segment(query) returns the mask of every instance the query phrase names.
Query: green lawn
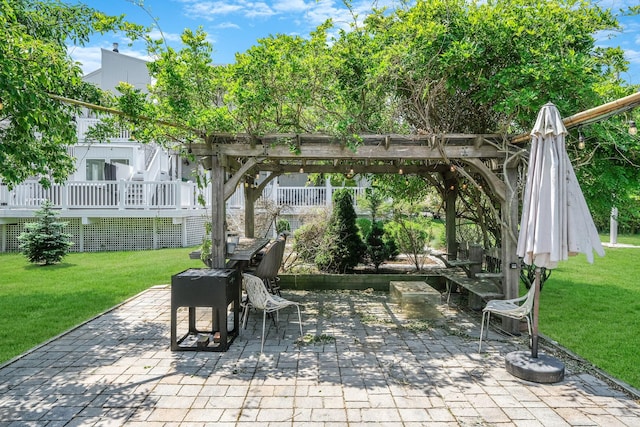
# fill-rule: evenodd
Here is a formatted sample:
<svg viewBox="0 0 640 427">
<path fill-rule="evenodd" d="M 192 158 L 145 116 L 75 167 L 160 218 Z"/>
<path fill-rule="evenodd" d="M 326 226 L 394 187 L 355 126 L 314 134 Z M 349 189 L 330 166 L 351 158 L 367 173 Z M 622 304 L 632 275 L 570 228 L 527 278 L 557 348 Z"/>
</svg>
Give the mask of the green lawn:
<svg viewBox="0 0 640 427">
<path fill-rule="evenodd" d="M 593 264 L 589 264 L 584 255 L 579 255 L 559 264 L 545 284 L 541 294 L 539 326 L 542 333 L 551 337 L 567 348 L 586 359 L 603 370 L 635 387 L 640 389 L 640 354 L 638 347 L 640 332 L 640 248 L 605 248 L 605 256 L 601 258 L 597 256 Z M 617 242 L 640 246 L 640 236 L 621 236 Z M 608 241 L 608 236 L 601 236 L 603 241 Z"/>
<path fill-rule="evenodd" d="M 190 260 L 188 255 L 192 248 L 151 251 L 89 253 L 73 253 L 68 255 L 61 264 L 47 267 L 31 266 L 21 254 L 0 254 L 0 363 L 5 361 L 98 314 L 153 285 L 170 283 L 170 276 L 187 268 L 204 266 L 199 260 Z M 591 265 L 580 255 L 560 264 L 546 283 L 541 294 L 540 331 L 614 376 L 640 389 L 640 353 L 637 348 L 640 330 L 640 248 L 607 248 L 605 257 L 599 258 Z M 640 236 L 621 236 L 618 242 L 640 245 Z M 603 241 L 608 241 L 608 236 L 602 236 Z"/>
<path fill-rule="evenodd" d="M 202 261 L 189 259 L 188 253 L 194 248 L 181 248 L 148 251 L 85 253 L 72 253 L 66 256 L 61 264 L 44 267 L 31 264 L 21 254 L 0 254 L 0 345 L 0 364 L 56 335 L 106 310 L 151 286 L 170 283 L 171 275 L 191 267 L 203 267 Z"/>
</svg>

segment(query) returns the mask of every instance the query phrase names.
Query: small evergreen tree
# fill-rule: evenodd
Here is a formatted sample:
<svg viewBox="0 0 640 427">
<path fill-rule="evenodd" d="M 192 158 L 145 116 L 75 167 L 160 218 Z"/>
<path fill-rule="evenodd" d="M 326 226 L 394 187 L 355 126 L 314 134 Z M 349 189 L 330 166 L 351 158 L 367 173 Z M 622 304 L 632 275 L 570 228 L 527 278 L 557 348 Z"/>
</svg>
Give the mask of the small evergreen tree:
<svg viewBox="0 0 640 427">
<path fill-rule="evenodd" d="M 376 272 L 379 268 L 380 264 L 390 258 L 389 248 L 388 248 L 383 239 L 384 231 L 383 226 L 381 222 L 374 222 L 370 232 L 366 237 L 367 257 L 369 262 L 374 265 Z"/>
<path fill-rule="evenodd" d="M 371 187 L 365 189 L 364 205 L 369 207 L 371 214 L 371 218 L 368 229 L 363 233 L 366 245 L 366 261 L 374 265 L 377 272 L 380 265 L 385 261 L 393 258 L 398 255 L 397 247 L 392 238 L 385 233 L 383 222 L 376 220 L 378 211 L 382 208 L 384 201 L 383 193 Z"/>
<path fill-rule="evenodd" d="M 366 240 L 368 236 L 371 232 L 372 222 L 367 218 L 359 218 L 356 220 L 356 224 L 359 230 L 361 238 L 366 241 Z"/>
<path fill-rule="evenodd" d="M 365 245 L 360 237 L 356 223 L 357 216 L 353 207 L 353 198 L 348 190 L 341 189 L 335 192 L 333 198 L 333 203 L 334 207 L 330 221 L 324 236 L 322 244 L 315 259 L 316 265 L 321 271 L 333 273 L 343 273 L 356 266 L 361 259 L 366 249 Z"/>
<path fill-rule="evenodd" d="M 73 244 L 70 234 L 63 233 L 63 229 L 68 223 L 56 221 L 57 214 L 52 210 L 52 206 L 49 201 L 45 201 L 40 209 L 34 213 L 39 222 L 29 223 L 25 223 L 25 231 L 18 237 L 21 253 L 25 255 L 31 263 L 46 265 L 50 265 L 60 262 Z"/>
</svg>

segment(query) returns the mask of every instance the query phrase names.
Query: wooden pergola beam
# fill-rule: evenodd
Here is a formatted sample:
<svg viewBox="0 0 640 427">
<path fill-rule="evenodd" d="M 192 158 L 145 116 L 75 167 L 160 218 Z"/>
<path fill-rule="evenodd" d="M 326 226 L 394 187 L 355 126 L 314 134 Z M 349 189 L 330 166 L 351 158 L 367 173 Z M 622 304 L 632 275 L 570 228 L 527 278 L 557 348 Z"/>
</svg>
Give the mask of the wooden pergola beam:
<svg viewBox="0 0 640 427">
<path fill-rule="evenodd" d="M 399 168 L 391 164 L 373 165 L 339 165 L 335 166 L 331 164 L 325 165 L 312 165 L 306 164 L 304 167 L 304 173 L 327 173 L 350 174 L 352 169 L 354 174 L 399 174 Z M 440 172 L 449 168 L 445 165 L 406 165 L 402 167 L 404 175 L 420 175 Z M 283 173 L 298 173 L 301 165 L 291 164 L 273 164 L 265 163 L 260 166 L 260 170 L 265 171 Z"/>
<path fill-rule="evenodd" d="M 386 147 L 378 145 L 362 145 L 353 150 L 332 143 L 302 143 L 296 151 L 292 151 L 288 145 L 257 144 L 253 146 L 243 143 L 228 143 L 215 143 L 211 148 L 205 144 L 191 144 L 192 153 L 198 156 L 205 156 L 214 154 L 232 157 L 261 157 L 272 159 L 339 160 L 345 160 L 360 161 L 366 158 L 370 160 L 387 160 L 391 159 L 412 160 L 442 160 L 443 156 L 448 159 L 481 158 L 503 158 L 505 152 L 493 145 L 446 145 L 438 146 L 397 144 Z"/>
<path fill-rule="evenodd" d="M 564 126 L 568 129 L 581 125 L 603 120 L 613 115 L 619 114 L 634 108 L 640 105 L 640 91 L 616 100 L 573 115 L 563 119 Z M 511 143 L 518 144 L 529 140 L 531 133 L 523 133 L 512 138 Z"/>
<path fill-rule="evenodd" d="M 461 134 L 454 133 L 450 134 L 362 134 L 358 136 L 360 146 L 367 145 L 376 145 L 390 147 L 395 144 L 412 145 L 435 145 L 440 144 L 481 145 L 485 142 L 498 142 L 503 140 L 504 136 L 500 134 Z M 213 133 L 208 135 L 213 144 L 227 144 L 240 143 L 244 144 L 287 145 L 299 145 L 317 143 L 343 145 L 345 141 L 335 136 L 323 134 L 313 134 L 277 133 L 258 136 L 247 134 Z"/>
</svg>

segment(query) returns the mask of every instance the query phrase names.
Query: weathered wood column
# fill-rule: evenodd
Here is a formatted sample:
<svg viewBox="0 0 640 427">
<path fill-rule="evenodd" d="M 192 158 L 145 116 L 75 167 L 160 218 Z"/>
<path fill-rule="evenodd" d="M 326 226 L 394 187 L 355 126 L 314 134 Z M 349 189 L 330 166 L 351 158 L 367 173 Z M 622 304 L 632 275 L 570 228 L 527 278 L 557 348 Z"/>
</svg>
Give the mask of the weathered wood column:
<svg viewBox="0 0 640 427">
<path fill-rule="evenodd" d="M 244 187 L 244 195 L 245 199 L 244 208 L 244 220 L 245 236 L 248 238 L 255 238 L 255 203 L 257 199 L 261 193 L 254 188 L 250 185 Z"/>
<path fill-rule="evenodd" d="M 226 247 L 225 226 L 226 219 L 224 191 L 225 177 L 225 170 L 216 154 L 211 157 L 211 186 L 212 190 L 211 199 L 212 218 L 211 237 L 211 252 L 212 268 L 224 268 L 226 264 L 225 251 Z"/>
<path fill-rule="evenodd" d="M 266 186 L 280 174 L 272 173 L 264 178 L 262 182 L 255 187 L 248 186 L 244 187 L 245 207 L 245 236 L 251 238 L 255 238 L 255 205 L 257 201 L 261 196 Z M 277 203 L 277 189 L 274 188 L 274 190 L 275 203 Z"/>
<path fill-rule="evenodd" d="M 448 259 L 453 260 L 457 259 L 457 249 L 456 222 L 456 202 L 458 194 L 458 181 L 452 173 L 446 172 L 448 173 L 443 174 L 445 190 L 445 216 L 446 214 L 445 230 L 447 246 Z"/>
<path fill-rule="evenodd" d="M 505 299 L 517 298 L 519 296 L 520 268 L 520 263 L 517 254 L 517 248 L 519 200 L 517 189 L 517 167 L 506 167 L 505 182 L 510 183 L 506 188 L 505 200 L 501 204 L 502 228 L 501 232 L 502 236 L 502 245 L 501 249 L 503 280 L 503 290 L 505 295 Z M 506 331 L 512 333 L 518 333 L 519 321 L 503 317 L 502 324 L 502 328 Z"/>
</svg>

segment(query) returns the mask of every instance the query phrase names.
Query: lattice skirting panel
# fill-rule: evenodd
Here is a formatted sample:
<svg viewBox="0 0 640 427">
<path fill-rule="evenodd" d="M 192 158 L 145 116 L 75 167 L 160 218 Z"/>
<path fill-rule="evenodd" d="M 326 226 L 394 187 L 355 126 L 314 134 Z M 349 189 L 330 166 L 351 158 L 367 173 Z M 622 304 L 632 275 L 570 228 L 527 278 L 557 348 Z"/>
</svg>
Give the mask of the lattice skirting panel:
<svg viewBox="0 0 640 427">
<path fill-rule="evenodd" d="M 83 224 L 80 218 L 57 218 L 58 221 L 67 222 L 64 232 L 72 235 L 73 244 L 71 251 L 80 252 L 116 251 L 131 250 L 144 250 L 166 248 L 187 247 L 199 245 L 205 232 L 205 224 L 206 218 L 202 216 L 195 216 L 175 219 L 171 218 L 94 218 L 87 224 Z M 18 236 L 25 231 L 24 224 L 30 222 L 35 222 L 33 218 L 18 219 L 14 224 L 0 224 L 0 248 L 2 252 L 19 252 Z"/>
</svg>

